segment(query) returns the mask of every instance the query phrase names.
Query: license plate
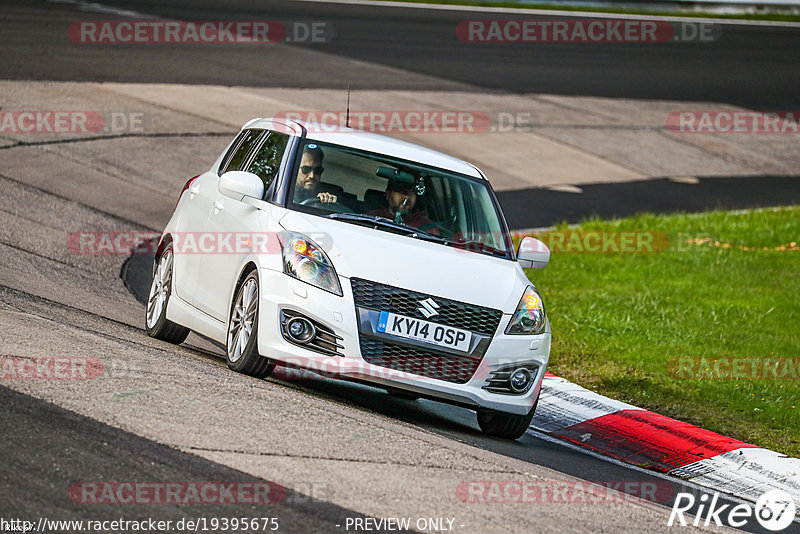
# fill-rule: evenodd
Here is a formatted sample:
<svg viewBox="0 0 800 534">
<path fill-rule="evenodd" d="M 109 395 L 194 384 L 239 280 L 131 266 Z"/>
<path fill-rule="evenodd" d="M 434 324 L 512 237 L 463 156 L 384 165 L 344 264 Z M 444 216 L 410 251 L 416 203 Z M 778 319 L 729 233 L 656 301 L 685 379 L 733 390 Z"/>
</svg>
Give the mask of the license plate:
<svg viewBox="0 0 800 534">
<path fill-rule="evenodd" d="M 382 311 L 379 318 L 377 329 L 380 332 L 400 337 L 424 342 L 468 353 L 472 334 L 468 331 L 431 322 Z"/>
</svg>

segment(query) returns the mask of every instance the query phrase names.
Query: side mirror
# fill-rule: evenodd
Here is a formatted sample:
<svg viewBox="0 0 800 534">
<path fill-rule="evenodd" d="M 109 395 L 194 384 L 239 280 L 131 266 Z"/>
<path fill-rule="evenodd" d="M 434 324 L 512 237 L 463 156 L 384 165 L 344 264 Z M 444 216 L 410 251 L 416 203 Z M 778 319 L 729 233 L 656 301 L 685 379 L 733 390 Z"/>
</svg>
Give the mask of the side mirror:
<svg viewBox="0 0 800 534">
<path fill-rule="evenodd" d="M 261 200 L 264 194 L 264 184 L 258 176 L 250 172 L 238 171 L 228 171 L 221 176 L 218 186 L 219 192 L 226 196 L 241 200 L 245 197 L 252 197 Z"/>
<path fill-rule="evenodd" d="M 549 263 L 550 255 L 550 249 L 541 241 L 531 237 L 524 237 L 520 243 L 517 252 L 517 257 L 518 261 L 523 268 L 544 268 Z"/>
</svg>

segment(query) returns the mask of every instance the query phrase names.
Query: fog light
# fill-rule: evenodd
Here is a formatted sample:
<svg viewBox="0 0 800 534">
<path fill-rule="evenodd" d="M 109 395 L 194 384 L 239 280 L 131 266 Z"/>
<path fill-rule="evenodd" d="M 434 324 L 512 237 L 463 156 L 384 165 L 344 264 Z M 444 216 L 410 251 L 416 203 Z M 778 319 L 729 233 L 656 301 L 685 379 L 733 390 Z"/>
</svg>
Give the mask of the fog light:
<svg viewBox="0 0 800 534">
<path fill-rule="evenodd" d="M 300 317 L 296 317 L 289 320 L 286 325 L 286 330 L 289 336 L 295 341 L 299 343 L 307 343 L 313 339 L 316 334 L 316 330 L 313 324 L 305 318 Z"/>
<path fill-rule="evenodd" d="M 509 378 L 509 383 L 512 391 L 519 393 L 520 392 L 524 392 L 529 386 L 531 382 L 531 375 L 530 371 L 524 368 L 519 368 L 514 371 Z"/>
</svg>

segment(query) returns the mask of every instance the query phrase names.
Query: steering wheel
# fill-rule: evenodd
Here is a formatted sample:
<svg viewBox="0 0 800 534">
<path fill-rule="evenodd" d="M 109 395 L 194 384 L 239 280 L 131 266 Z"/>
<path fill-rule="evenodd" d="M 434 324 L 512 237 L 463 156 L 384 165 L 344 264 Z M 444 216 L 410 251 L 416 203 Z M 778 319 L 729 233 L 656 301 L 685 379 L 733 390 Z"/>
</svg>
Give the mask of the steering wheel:
<svg viewBox="0 0 800 534">
<path fill-rule="evenodd" d="M 331 211 L 334 211 L 342 213 L 355 213 L 355 211 L 348 207 L 338 202 L 323 203 L 320 199 L 316 197 L 311 198 L 307 199 L 300 202 L 300 205 L 314 207 L 318 207 L 323 206 Z"/>
</svg>

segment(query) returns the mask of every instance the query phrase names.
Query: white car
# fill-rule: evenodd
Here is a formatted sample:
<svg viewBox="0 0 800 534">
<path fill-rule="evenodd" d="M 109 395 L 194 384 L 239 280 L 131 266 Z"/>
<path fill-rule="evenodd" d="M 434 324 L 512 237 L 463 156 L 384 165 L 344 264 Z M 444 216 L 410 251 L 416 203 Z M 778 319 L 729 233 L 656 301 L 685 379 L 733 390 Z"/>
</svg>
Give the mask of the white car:
<svg viewBox="0 0 800 534">
<path fill-rule="evenodd" d="M 146 316 L 146 330 L 151 337 L 180 344 L 191 330 L 224 344 L 230 369 L 257 377 L 269 376 L 276 364 L 364 382 L 407 397 L 434 399 L 476 410 L 479 427 L 488 434 L 515 439 L 526 431 L 534 414 L 549 357 L 551 334 L 541 297 L 522 269 L 545 267 L 550 251 L 539 241 L 526 236 L 516 250 L 492 188 L 483 173 L 473 165 L 435 151 L 387 137 L 344 128 L 326 132 L 318 125 L 280 119 L 250 120 L 208 171 L 188 181 L 158 245 Z"/>
</svg>

